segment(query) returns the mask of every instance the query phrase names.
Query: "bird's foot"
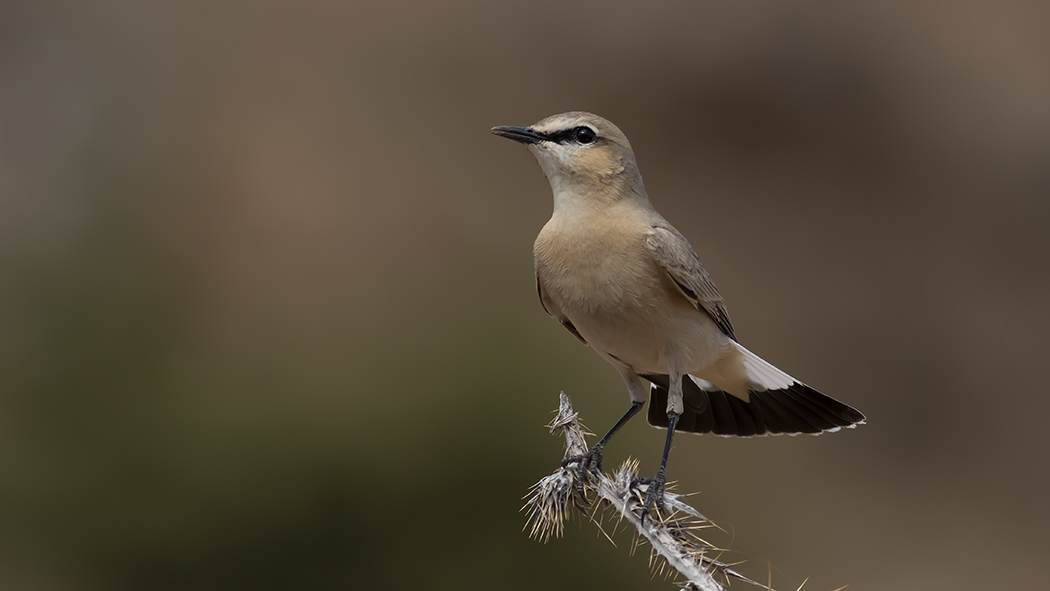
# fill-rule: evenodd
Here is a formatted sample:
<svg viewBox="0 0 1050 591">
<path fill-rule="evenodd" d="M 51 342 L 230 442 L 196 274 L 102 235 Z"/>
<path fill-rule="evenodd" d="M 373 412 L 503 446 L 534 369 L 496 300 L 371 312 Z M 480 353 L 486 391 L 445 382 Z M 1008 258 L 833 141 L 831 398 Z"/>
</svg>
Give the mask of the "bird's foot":
<svg viewBox="0 0 1050 591">
<path fill-rule="evenodd" d="M 586 503 L 585 483 L 588 473 L 600 474 L 603 460 L 602 447 L 595 445 L 585 453 L 580 455 L 568 457 L 563 459 L 561 465 L 564 468 L 573 463 L 577 463 L 577 486 L 580 497 Z"/>
<path fill-rule="evenodd" d="M 632 486 L 639 484 L 645 484 L 647 487 L 641 518 L 643 523 L 654 505 L 661 511 L 665 510 L 664 501 L 664 495 L 666 484 L 666 478 L 664 470 L 661 469 L 654 477 L 635 478 L 632 482 Z"/>
</svg>

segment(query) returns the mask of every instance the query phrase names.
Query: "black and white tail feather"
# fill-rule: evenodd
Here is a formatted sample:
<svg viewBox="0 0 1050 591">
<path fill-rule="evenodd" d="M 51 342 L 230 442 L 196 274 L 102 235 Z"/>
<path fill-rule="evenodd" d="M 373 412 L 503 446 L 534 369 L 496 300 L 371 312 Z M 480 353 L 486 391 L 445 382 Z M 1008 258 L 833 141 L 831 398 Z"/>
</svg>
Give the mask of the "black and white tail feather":
<svg viewBox="0 0 1050 591">
<path fill-rule="evenodd" d="M 683 381 L 684 410 L 674 431 L 744 437 L 786 434 L 815 434 L 853 427 L 864 422 L 865 416 L 855 409 L 817 391 L 780 370 L 738 344 L 733 343 L 742 354 L 750 385 L 747 401 L 722 390 L 710 382 L 691 375 Z M 652 383 L 647 420 L 651 426 L 663 428 L 668 426 L 667 406 L 669 381 L 667 375 L 651 374 L 641 376 Z"/>
</svg>

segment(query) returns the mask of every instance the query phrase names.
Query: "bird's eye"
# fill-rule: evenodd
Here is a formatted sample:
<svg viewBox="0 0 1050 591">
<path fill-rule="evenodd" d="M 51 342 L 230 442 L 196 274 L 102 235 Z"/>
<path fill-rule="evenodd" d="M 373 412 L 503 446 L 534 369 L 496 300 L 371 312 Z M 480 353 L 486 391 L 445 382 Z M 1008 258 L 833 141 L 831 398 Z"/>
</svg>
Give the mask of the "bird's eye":
<svg viewBox="0 0 1050 591">
<path fill-rule="evenodd" d="M 574 139 L 580 144 L 584 145 L 593 143 L 597 138 L 597 133 L 591 128 L 586 126 L 576 127 L 573 133 Z"/>
</svg>

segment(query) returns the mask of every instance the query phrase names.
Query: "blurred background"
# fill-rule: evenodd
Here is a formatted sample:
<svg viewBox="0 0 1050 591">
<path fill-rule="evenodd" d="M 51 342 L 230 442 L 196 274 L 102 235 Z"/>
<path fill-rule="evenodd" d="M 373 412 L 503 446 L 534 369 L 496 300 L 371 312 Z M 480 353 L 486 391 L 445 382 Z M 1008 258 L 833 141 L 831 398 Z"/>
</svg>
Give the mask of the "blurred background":
<svg viewBox="0 0 1050 591">
<path fill-rule="evenodd" d="M 629 398 L 617 374 L 544 314 L 535 296 L 530 245 L 552 209 L 549 188 L 531 154 L 488 133 L 493 125 L 527 125 L 555 112 L 587 109 L 613 120 L 632 140 L 654 205 L 689 238 L 725 295 L 741 342 L 793 375 L 867 413 L 868 425 L 827 437 L 738 439 L 682 436 L 668 470 L 700 510 L 727 530 L 710 536 L 746 574 L 782 589 L 828 590 L 1033 589 L 1050 578 L 1050 446 L 1046 439 L 1050 258 L 1050 3 L 1019 0 L 954 2 L 866 1 L 571 3 L 253 1 L 103 2 L 10 1 L 0 4 L 0 586 L 12 590 L 675 588 L 646 567 L 646 549 L 631 558 L 626 534 L 610 545 L 591 524 L 573 524 L 562 539 L 541 545 L 522 534 L 521 498 L 532 483 L 557 468 L 563 443 L 544 429 L 564 388 L 592 430 L 603 432 L 626 410 Z M 654 473 L 665 434 L 636 420 L 605 450 L 608 470 L 632 455 Z"/>
</svg>

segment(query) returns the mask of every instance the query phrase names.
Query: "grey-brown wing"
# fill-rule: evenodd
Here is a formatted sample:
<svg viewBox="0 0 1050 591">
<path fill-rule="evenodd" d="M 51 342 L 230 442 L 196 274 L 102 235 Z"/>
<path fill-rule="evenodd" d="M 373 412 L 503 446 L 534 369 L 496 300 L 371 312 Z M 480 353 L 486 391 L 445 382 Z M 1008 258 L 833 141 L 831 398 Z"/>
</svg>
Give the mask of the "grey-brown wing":
<svg viewBox="0 0 1050 591">
<path fill-rule="evenodd" d="M 537 290 L 541 305 L 546 313 L 557 320 L 583 344 L 588 346 L 587 342 L 568 318 L 562 314 L 557 305 L 546 295 L 538 275 L 536 279 Z"/>
<path fill-rule="evenodd" d="M 690 300 L 696 307 L 709 315 L 724 334 L 736 341 L 731 321 L 721 296 L 709 275 L 700 262 L 698 257 L 686 239 L 675 229 L 661 219 L 652 225 L 651 232 L 647 238 L 647 245 L 656 263 L 665 270 L 684 296 Z"/>
</svg>

